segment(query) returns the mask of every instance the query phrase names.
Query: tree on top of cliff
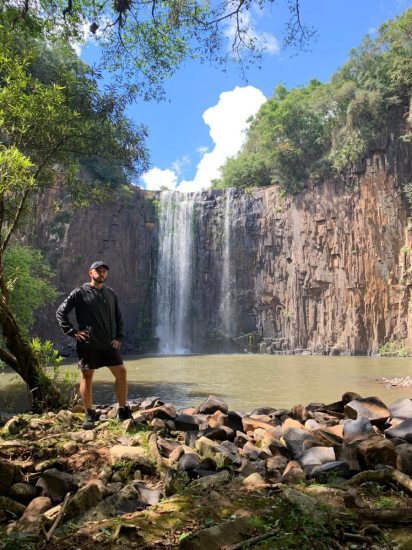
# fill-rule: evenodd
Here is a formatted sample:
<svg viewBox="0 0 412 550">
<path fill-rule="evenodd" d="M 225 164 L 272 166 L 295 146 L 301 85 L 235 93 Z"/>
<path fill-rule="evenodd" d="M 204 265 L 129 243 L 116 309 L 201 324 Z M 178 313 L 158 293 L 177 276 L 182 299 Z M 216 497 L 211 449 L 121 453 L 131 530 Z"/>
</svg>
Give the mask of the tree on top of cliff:
<svg viewBox="0 0 412 550">
<path fill-rule="evenodd" d="M 283 86 L 278 86 L 269 100 L 263 104 L 251 123 L 244 146 L 236 158 L 227 160 L 221 169 L 222 178 L 213 184 L 218 187 L 234 187 L 262 186 L 277 182 L 288 193 L 296 193 L 305 188 L 311 180 L 315 183 L 332 174 L 338 174 L 367 155 L 369 150 L 382 148 L 382 139 L 386 134 L 393 107 L 399 107 L 407 113 L 412 93 L 412 7 L 401 16 L 382 25 L 374 42 L 368 36 L 357 50 L 352 50 L 346 64 L 325 84 L 313 80 L 307 86 L 288 90 Z M 412 141 L 411 123 L 401 138 L 405 141 Z M 260 166 L 259 170 L 244 169 L 248 166 L 253 167 Z"/>
<path fill-rule="evenodd" d="M 82 177 L 81 163 L 83 159 L 95 159 L 121 166 L 125 173 L 144 170 L 148 161 L 144 144 L 145 129 L 135 127 L 123 114 L 124 105 L 110 94 L 99 94 L 96 83 L 87 73 L 87 69 L 70 51 L 60 63 L 58 55 L 54 56 L 53 45 L 46 45 L 27 39 L 23 52 L 21 45 L 21 35 L 15 35 L 8 29 L 0 26 L 0 322 L 3 334 L 0 344 L 0 359 L 12 367 L 26 382 L 31 392 L 33 408 L 37 410 L 61 403 L 58 391 L 40 375 L 38 360 L 26 337 L 24 325 L 14 311 L 10 283 L 4 263 L 7 258 L 7 252 L 17 232 L 25 223 L 29 215 L 31 197 L 46 187 L 52 187 L 58 180 L 64 184 L 68 197 L 81 204 L 87 200 L 105 198 L 109 185 L 98 179 L 91 181 Z M 49 49 L 54 71 L 44 69 L 47 65 L 43 52 Z"/>
<path fill-rule="evenodd" d="M 109 70 L 115 77 L 116 86 L 126 86 L 129 94 L 138 95 L 147 100 L 164 98 L 163 82 L 173 74 L 186 59 L 193 58 L 200 62 L 208 61 L 223 66 L 229 61 L 237 60 L 244 71 L 249 62 L 257 61 L 266 49 L 265 43 L 259 40 L 251 27 L 249 12 L 273 4 L 276 0 L 216 0 L 209 2 L 202 0 L 103 0 L 99 2 L 87 0 L 3 0 L 4 12 L 10 25 L 16 27 L 39 28 L 39 24 L 44 25 L 50 39 L 56 32 L 72 43 L 83 43 L 91 38 L 101 47 L 102 57 L 101 69 Z M 288 0 L 289 20 L 285 22 L 286 29 L 284 43 L 299 48 L 304 48 L 315 34 L 314 29 L 304 24 L 301 15 L 300 0 Z M 225 46 L 231 41 L 231 50 Z"/>
</svg>

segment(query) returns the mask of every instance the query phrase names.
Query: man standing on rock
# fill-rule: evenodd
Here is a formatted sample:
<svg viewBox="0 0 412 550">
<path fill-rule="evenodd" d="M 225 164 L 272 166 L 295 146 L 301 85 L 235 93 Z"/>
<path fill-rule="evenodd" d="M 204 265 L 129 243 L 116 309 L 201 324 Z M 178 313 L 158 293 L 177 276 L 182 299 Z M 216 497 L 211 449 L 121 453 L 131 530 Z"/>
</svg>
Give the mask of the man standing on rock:
<svg viewBox="0 0 412 550">
<path fill-rule="evenodd" d="M 60 326 L 65 334 L 76 338 L 77 342 L 78 365 L 81 372 L 80 393 L 86 412 L 83 427 L 87 429 L 93 429 L 95 418 L 94 411 L 92 407 L 92 382 L 95 369 L 107 366 L 115 377 L 115 391 L 119 406 L 117 414 L 117 418 L 122 421 L 132 417 L 130 409 L 126 404 L 127 394 L 127 382 L 126 369 L 119 351 L 123 334 L 123 321 L 115 292 L 104 284 L 108 274 L 109 267 L 104 261 L 95 261 L 90 267 L 89 274 L 91 281 L 73 290 L 63 303 L 57 308 L 56 316 Z M 76 330 L 69 319 L 69 313 L 74 309 L 79 329 Z"/>
</svg>

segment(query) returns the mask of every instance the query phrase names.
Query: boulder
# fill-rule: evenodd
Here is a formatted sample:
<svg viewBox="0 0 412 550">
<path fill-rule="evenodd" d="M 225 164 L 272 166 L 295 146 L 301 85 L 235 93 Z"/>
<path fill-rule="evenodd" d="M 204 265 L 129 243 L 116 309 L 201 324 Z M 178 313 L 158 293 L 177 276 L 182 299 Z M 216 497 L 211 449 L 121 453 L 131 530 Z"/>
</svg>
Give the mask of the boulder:
<svg viewBox="0 0 412 550">
<path fill-rule="evenodd" d="M 25 483 L 16 483 L 11 486 L 9 493 L 9 497 L 25 505 L 26 505 L 31 501 L 38 496 L 38 490 L 33 486 L 29 484 Z"/>
<path fill-rule="evenodd" d="M 241 454 L 249 460 L 253 460 L 264 459 L 268 458 L 272 455 L 267 451 L 255 445 L 251 442 L 247 442 L 241 450 Z"/>
<path fill-rule="evenodd" d="M 266 461 L 266 466 L 268 473 L 268 474 L 279 473 L 283 473 L 288 463 L 288 459 L 286 457 L 279 455 L 271 457 L 269 457 Z"/>
<path fill-rule="evenodd" d="M 17 415 L 8 420 L 4 426 L 3 425 L 2 432 L 3 434 L 12 435 L 17 435 L 21 431 L 28 425 L 28 421 L 22 417 L 21 417 Z"/>
<path fill-rule="evenodd" d="M 68 519 L 85 514 L 89 510 L 97 505 L 103 498 L 101 491 L 96 483 L 91 482 L 82 488 L 70 499 L 65 512 L 65 518 Z"/>
<path fill-rule="evenodd" d="M 266 482 L 262 475 L 256 472 L 251 474 L 244 479 L 243 479 L 242 483 L 248 490 L 252 490 L 252 491 L 263 488 L 266 486 Z"/>
<path fill-rule="evenodd" d="M 137 492 L 139 496 L 139 500 L 145 504 L 145 505 L 150 506 L 155 505 L 159 503 L 161 497 L 161 493 L 160 489 L 152 489 L 148 488 L 142 483 L 135 483 L 134 481 L 133 486 Z"/>
<path fill-rule="evenodd" d="M 157 440 L 157 444 L 160 454 L 165 457 L 169 457 L 172 452 L 178 447 L 180 446 L 179 442 L 175 440 L 162 438 L 158 438 Z"/>
<path fill-rule="evenodd" d="M 350 474 L 349 466 L 346 462 L 342 461 L 335 461 L 327 463 L 318 465 L 313 468 L 310 473 L 309 477 L 320 483 L 327 483 L 331 481 L 331 478 L 348 478 Z"/>
<path fill-rule="evenodd" d="M 180 458 L 178 464 L 178 470 L 181 471 L 188 471 L 196 469 L 199 465 L 201 461 L 200 457 L 197 454 L 193 453 L 184 453 Z"/>
<path fill-rule="evenodd" d="M 397 456 L 396 467 L 402 472 L 412 477 L 412 444 L 408 443 L 399 444 L 395 449 Z"/>
<path fill-rule="evenodd" d="M 299 462 L 294 460 L 288 463 L 285 469 L 281 478 L 281 481 L 285 483 L 294 483 L 299 482 L 305 479 L 305 474 Z"/>
<path fill-rule="evenodd" d="M 407 419 L 395 426 L 388 429 L 384 432 L 387 437 L 394 438 L 398 438 L 406 441 L 407 442 L 412 443 L 412 419 Z"/>
<path fill-rule="evenodd" d="M 203 436 L 201 436 L 196 442 L 195 447 L 197 451 L 198 451 L 202 454 L 206 454 L 211 452 L 214 453 L 219 445 L 218 443 L 214 441 Z"/>
<path fill-rule="evenodd" d="M 173 404 L 168 403 L 156 407 L 150 408 L 145 409 L 141 414 L 147 418 L 153 419 L 154 418 L 158 418 L 164 420 L 174 420 L 177 415 L 176 410 Z"/>
<path fill-rule="evenodd" d="M 242 417 L 243 431 L 246 432 L 254 432 L 257 428 L 262 428 L 274 434 L 277 434 L 276 426 L 273 425 L 268 422 L 256 419 L 249 416 Z"/>
<path fill-rule="evenodd" d="M 62 502 L 67 492 L 73 492 L 77 487 L 73 475 L 60 471 L 54 468 L 43 471 L 41 476 L 35 486 L 41 488 L 44 496 L 49 496 L 53 502 Z"/>
<path fill-rule="evenodd" d="M 178 414 L 174 419 L 175 427 L 176 425 L 176 430 L 181 431 L 199 431 L 199 424 L 196 419 L 196 416 L 187 414 Z"/>
<path fill-rule="evenodd" d="M 313 435 L 309 432 L 296 428 L 291 427 L 286 429 L 283 435 L 283 438 L 289 451 L 294 459 L 299 459 L 302 455 L 304 451 L 312 446 L 315 442 Z"/>
<path fill-rule="evenodd" d="M 344 408 L 345 415 L 354 421 L 360 417 L 364 417 L 370 420 L 372 424 L 379 425 L 383 425 L 390 416 L 390 412 L 384 403 L 377 397 L 357 398 L 347 403 Z"/>
<path fill-rule="evenodd" d="M 0 510 L 4 510 L 18 517 L 19 517 L 23 514 L 26 509 L 26 506 L 8 497 L 2 496 L 0 496 Z"/>
<path fill-rule="evenodd" d="M 412 419 L 412 399 L 402 398 L 396 401 L 391 405 L 389 406 L 389 410 L 392 418 L 405 419 Z"/>
<path fill-rule="evenodd" d="M 8 491 L 12 485 L 14 480 L 15 474 L 15 469 L 14 465 L 7 462 L 3 460 L 0 460 L 0 495 L 7 495 Z"/>
<path fill-rule="evenodd" d="M 119 460 L 127 459 L 132 460 L 138 460 L 141 458 L 145 458 L 146 456 L 145 450 L 141 447 L 137 446 L 119 445 L 115 445 L 110 448 L 110 455 L 112 462 Z"/>
<path fill-rule="evenodd" d="M 303 452 L 303 453 L 299 460 L 302 466 L 317 465 L 323 464 L 329 462 L 333 462 L 336 460 L 335 453 L 333 447 L 313 447 Z"/>
<path fill-rule="evenodd" d="M 235 434 L 232 429 L 226 426 L 222 425 L 222 426 L 214 428 L 208 428 L 202 431 L 202 435 L 210 439 L 220 441 L 224 441 L 226 440 L 233 441 L 235 437 Z"/>
<path fill-rule="evenodd" d="M 52 503 L 49 498 L 40 496 L 36 498 L 28 505 L 20 519 L 9 526 L 7 530 L 9 532 L 20 532 L 25 534 L 36 535 L 38 536 L 41 532 L 44 521 L 43 516 L 44 513 L 52 508 Z"/>
<path fill-rule="evenodd" d="M 389 440 L 380 435 L 374 435 L 362 441 L 357 444 L 360 461 L 367 469 L 373 469 L 376 465 L 381 464 L 393 467 L 396 467 L 397 456 L 394 444 Z"/>
<path fill-rule="evenodd" d="M 199 479 L 192 482 L 192 486 L 206 489 L 215 486 L 217 486 L 230 480 L 230 473 L 226 470 L 222 470 L 220 471 L 204 477 L 199 478 Z"/>
<path fill-rule="evenodd" d="M 353 420 L 346 420 L 343 425 L 343 438 L 344 442 L 348 442 L 367 437 L 373 432 L 373 427 L 369 419 L 363 416 Z"/>
<path fill-rule="evenodd" d="M 205 414 L 212 414 L 219 410 L 224 413 L 228 413 L 228 407 L 224 401 L 213 395 L 209 395 L 207 399 L 198 407 L 198 413 Z"/>
<path fill-rule="evenodd" d="M 150 409 L 160 406 L 164 405 L 164 403 L 159 396 L 151 396 L 146 398 L 140 403 L 140 404 L 139 408 L 143 410 Z"/>
</svg>

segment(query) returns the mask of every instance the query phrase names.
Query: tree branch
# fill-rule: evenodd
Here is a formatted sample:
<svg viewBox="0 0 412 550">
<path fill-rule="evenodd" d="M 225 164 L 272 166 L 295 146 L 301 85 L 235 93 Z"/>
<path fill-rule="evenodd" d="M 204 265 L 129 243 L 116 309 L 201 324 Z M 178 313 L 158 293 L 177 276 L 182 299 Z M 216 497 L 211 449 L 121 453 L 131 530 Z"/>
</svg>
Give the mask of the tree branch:
<svg viewBox="0 0 412 550">
<path fill-rule="evenodd" d="M 17 367 L 17 361 L 15 357 L 7 350 L 3 348 L 0 348 L 0 359 L 6 363 L 8 365 L 14 369 Z"/>
</svg>

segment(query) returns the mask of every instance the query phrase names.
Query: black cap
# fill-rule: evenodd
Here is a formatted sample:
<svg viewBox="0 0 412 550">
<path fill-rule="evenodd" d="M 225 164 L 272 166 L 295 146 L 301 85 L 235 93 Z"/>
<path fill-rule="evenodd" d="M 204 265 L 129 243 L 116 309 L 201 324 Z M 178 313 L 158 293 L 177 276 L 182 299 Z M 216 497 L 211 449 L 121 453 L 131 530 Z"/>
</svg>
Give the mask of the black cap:
<svg viewBox="0 0 412 550">
<path fill-rule="evenodd" d="M 109 270 L 109 268 L 107 264 L 105 262 L 101 261 L 94 261 L 90 267 L 90 270 L 96 269 L 103 266 L 104 267 L 108 270 Z"/>
</svg>

